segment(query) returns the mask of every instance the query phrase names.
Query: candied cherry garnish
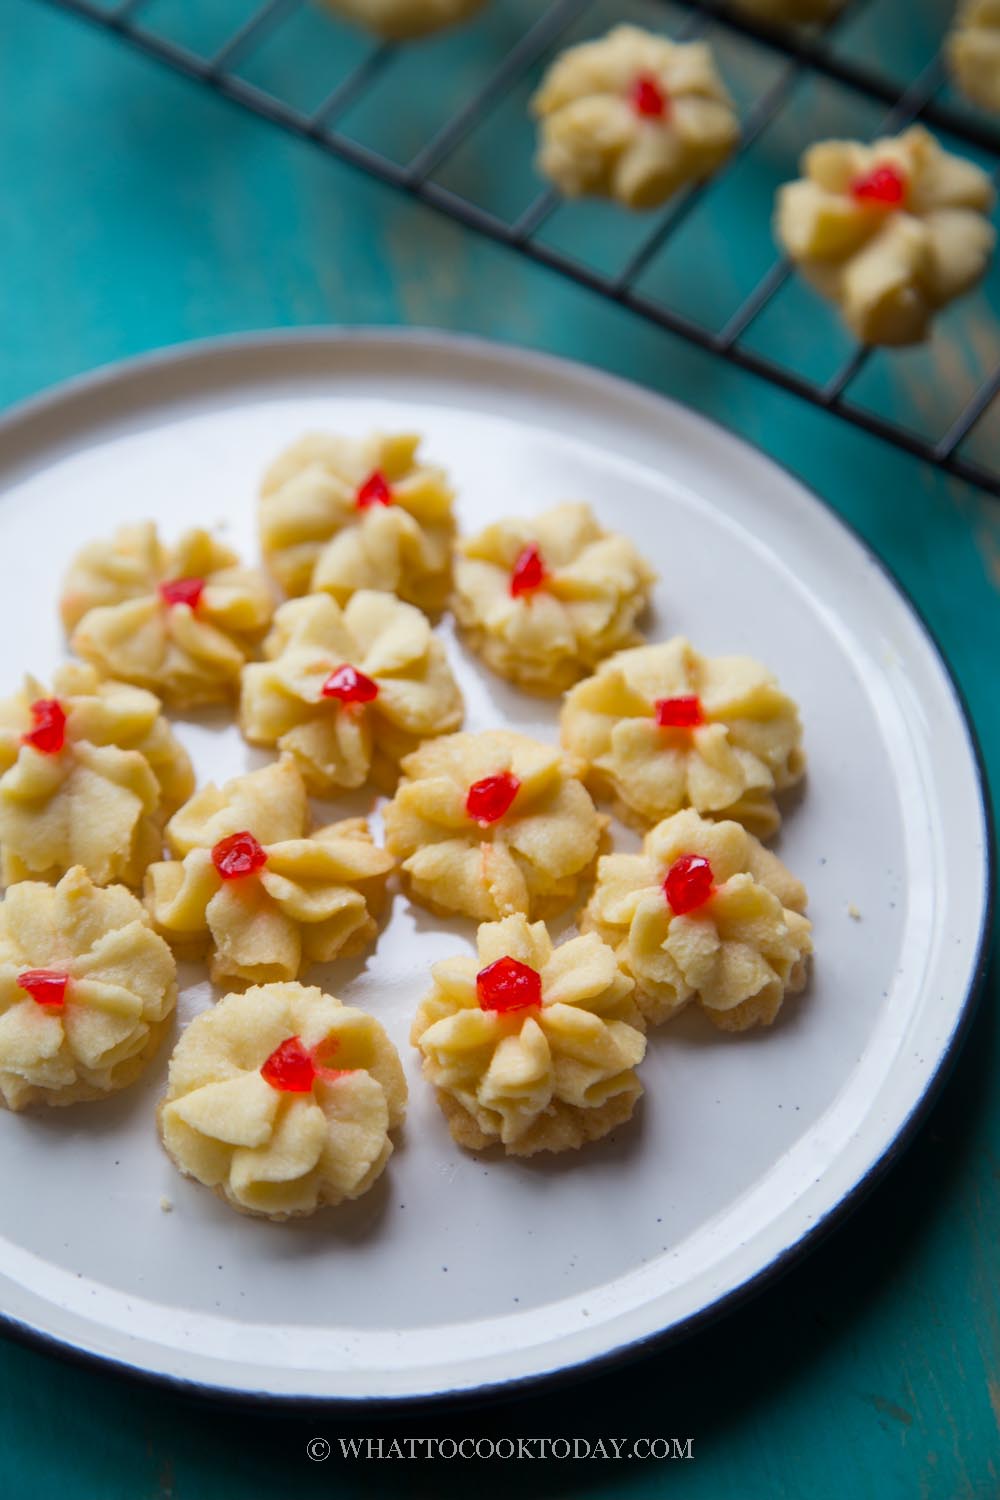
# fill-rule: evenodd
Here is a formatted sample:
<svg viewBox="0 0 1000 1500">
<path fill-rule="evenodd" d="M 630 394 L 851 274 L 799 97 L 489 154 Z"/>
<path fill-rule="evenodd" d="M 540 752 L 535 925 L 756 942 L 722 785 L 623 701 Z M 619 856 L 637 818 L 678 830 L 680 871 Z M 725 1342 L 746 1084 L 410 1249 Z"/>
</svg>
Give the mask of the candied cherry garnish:
<svg viewBox="0 0 1000 1500">
<path fill-rule="evenodd" d="M 55 754 L 63 749 L 65 742 L 66 713 L 58 699 L 40 699 L 29 705 L 34 727 L 21 736 L 22 743 L 29 745 L 42 753 Z"/>
<path fill-rule="evenodd" d="M 298 1036 L 291 1036 L 283 1041 L 269 1056 L 259 1070 L 267 1083 L 279 1091 L 295 1093 L 306 1093 L 311 1091 L 318 1071 L 312 1055 Z"/>
<path fill-rule="evenodd" d="M 358 509 L 367 509 L 374 505 L 390 506 L 393 501 L 392 489 L 381 470 L 374 470 L 358 488 L 356 492 L 356 505 Z"/>
<path fill-rule="evenodd" d="M 478 972 L 476 981 L 478 1002 L 482 1010 L 504 1013 L 542 1005 L 541 977 L 535 969 L 511 957 L 503 957 Z"/>
<path fill-rule="evenodd" d="M 876 167 L 853 182 L 851 186 L 852 195 L 861 202 L 884 207 L 896 207 L 902 203 L 905 195 L 906 183 L 904 176 L 894 165 L 885 164 Z"/>
<path fill-rule="evenodd" d="M 343 664 L 331 672 L 322 685 L 321 693 L 324 698 L 333 698 L 346 705 L 371 702 L 378 696 L 378 686 L 376 682 L 349 664 Z"/>
<path fill-rule="evenodd" d="M 637 113 L 641 116 L 651 118 L 662 118 L 667 114 L 669 105 L 668 96 L 657 79 L 652 74 L 642 73 L 635 78 L 630 91 L 630 102 Z"/>
<path fill-rule="evenodd" d="M 187 577 L 162 582 L 159 586 L 160 597 L 167 606 L 186 605 L 193 610 L 197 608 L 205 587 L 205 580 L 195 577 Z"/>
<path fill-rule="evenodd" d="M 466 798 L 466 810 L 469 816 L 481 824 L 486 825 L 496 822 L 511 808 L 520 788 L 520 780 L 508 770 L 477 781 L 470 786 Z"/>
<path fill-rule="evenodd" d="M 683 915 L 699 907 L 709 900 L 715 890 L 713 871 L 709 860 L 700 855 L 688 853 L 681 856 L 672 864 L 664 880 L 664 891 L 668 904 L 675 915 Z"/>
<path fill-rule="evenodd" d="M 656 721 L 660 727 L 683 728 L 697 727 L 705 723 L 705 717 L 699 696 L 693 695 L 684 695 L 676 697 L 657 699 L 654 704 Z"/>
<path fill-rule="evenodd" d="M 212 848 L 211 855 L 214 866 L 223 880 L 240 879 L 254 874 L 267 864 L 267 853 L 254 836 L 249 831 L 240 831 L 222 839 Z"/>
<path fill-rule="evenodd" d="M 65 995 L 68 983 L 68 975 L 58 971 L 45 969 L 25 970 L 18 975 L 17 985 L 28 994 L 37 1004 L 47 1007 L 62 1007 L 65 1003 Z"/>
<path fill-rule="evenodd" d="M 541 587 L 548 575 L 538 546 L 531 542 L 522 549 L 515 561 L 510 580 L 510 593 L 513 598 L 534 591 Z"/>
</svg>

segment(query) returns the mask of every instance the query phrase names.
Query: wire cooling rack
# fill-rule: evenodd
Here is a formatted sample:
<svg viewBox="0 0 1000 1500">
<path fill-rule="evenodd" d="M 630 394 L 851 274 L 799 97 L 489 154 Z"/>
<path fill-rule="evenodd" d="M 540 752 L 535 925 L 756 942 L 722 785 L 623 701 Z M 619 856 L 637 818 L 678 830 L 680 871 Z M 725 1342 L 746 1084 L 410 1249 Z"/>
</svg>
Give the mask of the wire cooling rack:
<svg viewBox="0 0 1000 1500">
<path fill-rule="evenodd" d="M 709 33 L 734 48 L 751 50 L 764 84 L 743 110 L 741 148 L 708 183 L 697 184 L 632 230 L 617 264 L 597 266 L 585 256 L 586 235 L 576 235 L 571 249 L 546 234 L 546 227 L 563 209 L 558 195 L 535 182 L 527 204 L 501 212 L 448 183 L 448 165 L 529 85 L 559 45 L 601 32 L 609 18 L 593 16 L 596 0 L 539 0 L 474 74 L 446 118 L 435 122 L 414 150 L 396 155 L 366 141 L 350 128 L 402 49 L 355 34 L 323 16 L 332 87 L 306 108 L 248 76 L 247 63 L 295 24 L 308 0 L 227 0 L 221 11 L 235 20 L 227 36 L 209 46 L 188 45 L 157 24 L 164 0 L 45 0 L 118 36 L 146 55 L 359 169 L 702 348 L 961 478 L 1000 496 L 1000 356 L 1000 320 L 985 299 L 975 312 L 971 332 L 977 353 L 957 410 L 946 411 L 935 427 L 924 411 L 908 421 L 855 394 L 873 360 L 900 358 L 849 345 L 817 300 L 807 304 L 817 340 L 839 351 L 835 365 L 820 375 L 764 348 L 754 334 L 793 276 L 791 266 L 769 249 L 767 264 L 716 326 L 651 291 L 647 279 L 723 176 L 731 177 L 805 86 L 823 84 L 842 90 L 851 102 L 849 120 L 874 110 L 873 127 L 891 132 L 919 119 L 944 137 L 949 146 L 976 157 L 1000 180 L 1000 124 L 948 97 L 939 33 L 911 76 L 902 77 L 838 46 L 840 28 L 867 0 L 851 0 L 837 19 L 821 30 L 787 30 L 758 25 L 719 0 L 676 0 L 659 8 L 672 14 L 671 33 L 680 38 Z M 911 0 L 894 0 L 903 28 L 913 23 Z M 814 129 L 798 142 L 799 149 L 819 133 Z M 398 90 L 390 107 L 401 108 Z M 659 0 L 646 0 L 655 13 Z"/>
</svg>

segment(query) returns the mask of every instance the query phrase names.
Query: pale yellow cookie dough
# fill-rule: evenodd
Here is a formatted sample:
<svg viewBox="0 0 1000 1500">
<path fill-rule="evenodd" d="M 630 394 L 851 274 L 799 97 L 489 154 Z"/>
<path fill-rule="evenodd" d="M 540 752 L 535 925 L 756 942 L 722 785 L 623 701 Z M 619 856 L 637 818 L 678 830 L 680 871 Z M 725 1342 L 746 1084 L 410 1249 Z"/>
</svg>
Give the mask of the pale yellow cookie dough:
<svg viewBox="0 0 1000 1500">
<path fill-rule="evenodd" d="M 325 591 L 343 605 L 356 590 L 369 589 L 392 593 L 432 614 L 445 606 L 451 586 L 454 495 L 443 469 L 426 464 L 418 458 L 419 437 L 411 434 L 387 435 L 376 433 L 362 439 L 323 434 L 308 434 L 285 450 L 264 474 L 259 509 L 261 544 L 266 563 L 287 593 L 296 596 L 312 591 Z"/>
<path fill-rule="evenodd" d="M 988 175 L 972 162 L 944 151 L 932 135 L 921 126 L 913 126 L 898 137 L 878 140 L 872 145 L 832 140 L 812 145 L 802 158 L 802 178 L 779 189 L 775 225 L 776 237 L 803 274 L 821 294 L 836 303 L 849 329 L 865 344 L 905 346 L 927 338 L 935 311 L 972 288 L 983 276 L 994 248 L 995 232 L 987 218 L 996 197 Z"/>
<path fill-rule="evenodd" d="M 632 542 L 620 534 L 604 531 L 586 504 L 566 503 L 533 518 L 517 517 L 494 523 L 475 536 L 460 540 L 455 568 L 454 611 L 471 647 L 499 674 L 538 694 L 557 695 L 592 670 L 605 656 L 642 639 L 634 624 L 645 608 L 655 575 Z"/>
<path fill-rule="evenodd" d="M 567 694 L 561 717 L 563 744 L 589 767 L 588 782 L 598 794 L 612 797 L 623 819 L 639 826 L 649 825 L 690 805 L 701 814 L 735 819 L 764 838 L 781 825 L 775 794 L 799 782 L 806 768 L 798 709 L 763 665 L 746 656 L 704 657 L 679 638 L 617 654 Z M 694 705 L 699 722 L 691 727 L 673 727 L 659 721 L 672 704 Z"/>
<path fill-rule="evenodd" d="M 346 820 L 308 832 L 309 815 L 305 785 L 291 756 L 230 781 L 221 788 L 208 783 L 173 816 L 165 831 L 174 859 L 150 865 L 146 878 L 146 901 L 158 929 L 178 952 L 195 957 L 207 952 L 213 981 L 248 984 L 295 979 L 308 964 L 362 951 L 373 942 L 393 857 L 373 844 L 365 819 Z"/>
<path fill-rule="evenodd" d="M 529 916 L 548 915 L 570 904 L 596 855 L 604 825 L 579 777 L 579 765 L 562 751 L 511 731 L 454 734 L 427 742 L 402 762 L 403 780 L 383 814 L 387 848 L 400 862 L 403 882 L 414 900 L 440 914 L 459 913 L 483 921 L 519 912 Z"/>
<path fill-rule="evenodd" d="M 27 880 L 10 887 L 0 904 L 0 1102 L 14 1112 L 35 1103 L 62 1105 L 102 1098 L 136 1081 L 164 1038 L 177 995 L 175 962 L 165 942 L 153 932 L 143 905 L 122 886 L 95 887 L 82 866 L 73 866 L 55 886 Z"/>
<path fill-rule="evenodd" d="M 457 24 L 469 18 L 483 6 L 485 0 L 322 0 L 328 7 L 390 40 L 404 40 L 425 35 Z"/>
<path fill-rule="evenodd" d="M 74 650 L 103 674 L 153 690 L 171 707 L 184 708 L 232 699 L 237 691 L 241 669 L 268 627 L 277 598 L 264 572 L 243 566 L 235 553 L 202 528 L 186 532 L 173 549 L 162 544 L 152 521 L 120 527 L 111 540 L 91 542 L 76 556 L 64 580 L 59 608 Z"/>
<path fill-rule="evenodd" d="M 292 754 L 311 790 L 321 795 L 339 787 L 358 788 L 370 778 L 390 794 L 395 788 L 400 760 L 424 739 L 459 729 L 464 714 L 463 699 L 449 667 L 445 650 L 420 611 L 393 596 L 366 590 L 354 594 L 343 610 L 328 595 L 316 593 L 281 605 L 263 650 L 270 660 L 244 668 L 240 708 L 240 726 L 249 741 Z"/>
<path fill-rule="evenodd" d="M 844 6 L 846 0 L 729 0 L 734 8 L 764 21 L 776 23 L 793 23 L 818 22 L 832 19 Z"/>
<path fill-rule="evenodd" d="M 708 46 L 700 41 L 681 45 L 631 25 L 620 25 L 601 38 L 569 48 L 552 63 L 531 103 L 540 124 L 539 170 L 567 196 L 598 195 L 613 198 L 632 209 L 648 209 L 661 203 L 687 183 L 707 176 L 729 155 L 739 136 L 739 123 Z"/>
<path fill-rule="evenodd" d="M 50 690 L 30 676 L 19 694 L 0 703 L 0 875 L 6 885 L 22 879 L 58 880 L 73 865 L 82 864 L 96 884 L 140 885 L 147 865 L 162 853 L 162 822 L 192 792 L 195 780 L 188 755 L 172 733 L 154 694 L 114 681 L 100 681 L 94 668 L 73 662 L 56 671 Z M 63 725 L 51 725 L 62 748 L 43 750 L 30 741 L 52 713 L 65 716 Z"/>
<path fill-rule="evenodd" d="M 956 84 L 969 99 L 990 111 L 1000 111 L 1000 0 L 964 0 L 957 12 L 954 26 L 947 40 L 946 53 L 951 73 Z"/>
<path fill-rule="evenodd" d="M 621 972 L 611 949 L 593 933 L 574 938 L 554 949 L 543 922 L 530 925 L 522 914 L 478 927 L 478 958 L 464 955 L 433 965 L 433 988 L 418 1008 L 410 1038 L 422 1053 L 424 1074 L 435 1087 L 454 1139 L 474 1151 L 500 1142 L 508 1155 L 529 1156 L 536 1152 L 574 1149 L 605 1134 L 630 1118 L 643 1090 L 635 1071 L 646 1051 L 642 1020 L 633 1000 L 633 981 Z"/>
<path fill-rule="evenodd" d="M 170 1062 L 168 1087 L 158 1115 L 161 1140 L 180 1172 L 212 1189 L 239 1211 L 280 1221 L 363 1195 L 380 1176 L 394 1148 L 389 1134 L 402 1124 L 408 1093 L 399 1058 L 382 1025 L 375 1018 L 316 988 L 294 983 L 271 983 L 228 996 L 193 1020 L 181 1035 Z"/>
<path fill-rule="evenodd" d="M 622 970 L 636 981 L 636 1001 L 649 1023 L 662 1023 L 694 1001 L 716 1027 L 734 1032 L 774 1022 L 785 996 L 803 988 L 811 946 L 811 925 L 803 914 L 807 891 L 777 857 L 735 821 L 711 822 L 686 809 L 660 822 L 645 837 L 642 854 L 612 854 L 599 858 L 595 890 L 581 920 L 581 931 L 594 931 L 615 950 Z M 689 909 L 683 897 L 685 872 L 691 856 L 709 865 L 692 873 L 710 883 L 710 895 L 699 889 Z M 671 904 L 669 879 L 679 883 L 678 911 Z"/>
</svg>

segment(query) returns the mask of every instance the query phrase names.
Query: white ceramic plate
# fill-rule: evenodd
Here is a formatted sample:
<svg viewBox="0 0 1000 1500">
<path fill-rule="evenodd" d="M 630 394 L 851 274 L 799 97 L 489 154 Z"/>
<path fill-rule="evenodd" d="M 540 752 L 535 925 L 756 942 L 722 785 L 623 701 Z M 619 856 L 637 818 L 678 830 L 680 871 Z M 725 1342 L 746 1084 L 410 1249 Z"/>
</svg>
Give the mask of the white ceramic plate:
<svg viewBox="0 0 1000 1500">
<path fill-rule="evenodd" d="M 619 1355 L 687 1327 L 785 1263 L 894 1153 L 941 1072 L 969 1013 L 989 912 L 988 822 L 974 745 L 952 681 L 921 624 L 866 548 L 787 472 L 688 410 L 615 379 L 537 355 L 429 334 L 306 332 L 187 347 L 96 375 L 19 409 L 0 430 L 0 537 L 6 582 L 0 598 L 0 683 L 7 692 L 27 667 L 44 677 L 63 651 L 54 605 L 60 572 L 76 547 L 130 517 L 155 516 L 168 531 L 217 520 L 239 546 L 253 552 L 255 486 L 264 462 L 305 428 L 417 427 L 457 481 L 463 526 L 577 497 L 639 541 L 662 575 L 651 635 L 685 632 L 706 652 L 748 651 L 768 662 L 803 709 L 810 769 L 806 792 L 788 812 L 779 853 L 809 885 L 817 955 L 813 981 L 769 1032 L 727 1038 L 691 1015 L 654 1034 L 642 1074 L 648 1092 L 631 1126 L 568 1159 L 520 1161 L 465 1155 L 452 1142 L 406 1041 L 430 962 L 471 944 L 472 924 L 435 922 L 398 895 L 375 954 L 311 974 L 384 1020 L 407 1063 L 412 1100 L 404 1139 L 376 1188 L 357 1204 L 284 1227 L 245 1219 L 176 1174 L 157 1143 L 152 1112 L 165 1072 L 165 1053 L 144 1084 L 107 1103 L 18 1117 L 0 1112 L 0 1305 L 13 1330 L 154 1378 L 259 1397 L 359 1401 L 417 1398 L 530 1382 Z M 554 740 L 558 713 L 482 672 L 445 629 L 474 730 L 503 722 Z M 179 725 L 202 779 L 227 777 L 261 760 L 218 715 Z M 181 1005 L 182 1021 L 212 1001 L 209 984 L 191 967 Z"/>
</svg>

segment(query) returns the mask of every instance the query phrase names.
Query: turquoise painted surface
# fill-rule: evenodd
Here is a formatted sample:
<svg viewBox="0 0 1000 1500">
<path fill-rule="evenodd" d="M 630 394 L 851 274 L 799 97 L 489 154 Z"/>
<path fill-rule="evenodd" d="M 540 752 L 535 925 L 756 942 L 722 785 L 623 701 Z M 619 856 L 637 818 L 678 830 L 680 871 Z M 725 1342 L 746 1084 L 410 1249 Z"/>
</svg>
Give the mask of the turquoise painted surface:
<svg viewBox="0 0 1000 1500">
<path fill-rule="evenodd" d="M 463 232 L 185 84 L 32 0 L 5 0 L 0 10 L 0 402 L 6 404 L 96 365 L 164 343 L 264 326 L 359 322 L 435 324 L 578 357 L 676 395 L 761 444 L 824 494 L 892 566 L 928 616 L 969 697 L 991 767 L 1000 758 L 1000 695 L 996 694 L 1000 575 L 1000 505 L 771 390 Z M 501 1492 L 512 1480 L 503 1464 L 365 1462 L 310 1464 L 304 1443 L 316 1435 L 692 1436 L 691 1462 L 521 1464 L 515 1481 L 528 1495 L 685 1496 L 685 1500 L 991 1498 L 1000 1493 L 1000 1112 L 995 974 L 953 1080 L 910 1153 L 850 1223 L 775 1289 L 680 1349 L 561 1393 L 460 1415 L 431 1414 L 382 1424 L 217 1413 L 69 1366 L 12 1345 L 0 1345 L 0 1493 L 131 1500 L 416 1493 Z M 823 90 L 709 198 L 686 244 L 649 273 L 664 295 L 694 299 L 704 316 L 722 318 L 769 253 L 757 190 L 782 174 L 809 122 L 869 129 L 878 121 Z M 998 272 L 984 291 L 949 317 L 933 373 L 925 353 L 876 362 L 868 399 L 927 421 L 954 405 L 999 348 L 986 305 L 997 300 Z M 438 42 L 397 64 L 386 97 L 348 122 L 360 137 L 403 152 L 410 143 L 397 99 L 423 67 L 443 82 L 418 100 L 423 125 L 434 122 L 531 11 L 531 0 L 508 0 L 465 37 Z M 246 66 L 247 75 L 309 105 L 337 79 L 328 39 L 348 36 L 306 11 L 289 44 L 272 42 Z M 525 137 L 513 110 L 510 137 L 487 134 L 442 174 L 513 209 L 528 192 Z M 837 362 L 839 334 L 794 286 L 753 337 L 776 341 L 813 374 Z M 198 46 L 222 40 L 251 0 L 150 0 L 158 24 Z M 613 263 L 635 230 L 600 208 L 561 215 L 547 230 L 556 241 L 584 236 L 595 257 Z M 899 0 L 862 6 L 844 42 L 860 53 L 882 47 Z M 939 30 L 948 4 L 905 5 L 914 60 Z M 736 81 L 743 106 L 774 74 L 764 54 L 742 65 Z M 979 441 L 997 457 L 997 423 Z"/>
</svg>

